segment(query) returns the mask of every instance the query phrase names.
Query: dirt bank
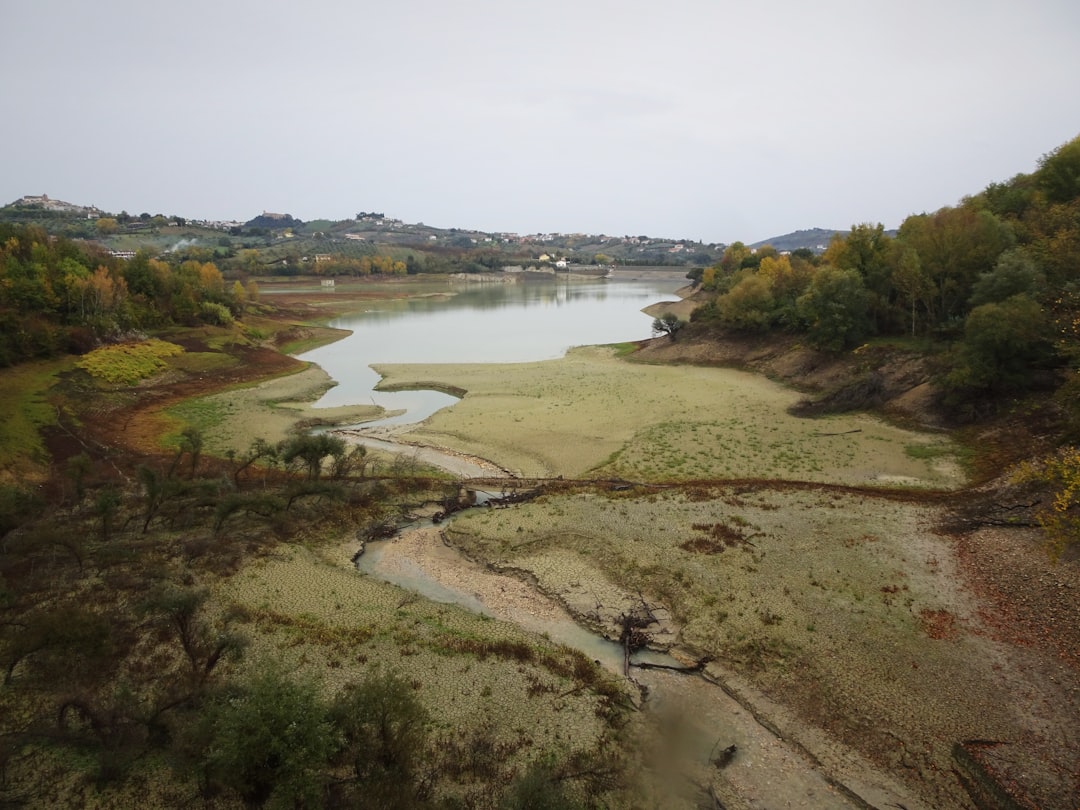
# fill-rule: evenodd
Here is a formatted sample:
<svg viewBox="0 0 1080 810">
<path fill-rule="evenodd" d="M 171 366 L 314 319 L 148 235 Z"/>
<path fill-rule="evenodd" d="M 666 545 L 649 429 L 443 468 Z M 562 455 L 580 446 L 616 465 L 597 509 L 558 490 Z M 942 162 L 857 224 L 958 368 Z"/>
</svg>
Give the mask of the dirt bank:
<svg viewBox="0 0 1080 810">
<path fill-rule="evenodd" d="M 796 336 L 778 334 L 756 335 L 725 333 L 689 335 L 683 332 L 675 342 L 665 337 L 643 342 L 632 358 L 644 362 L 687 364 L 740 368 L 760 373 L 813 396 L 834 392 L 873 375 L 873 389 L 866 401 L 853 403 L 856 409 L 873 407 L 893 417 L 928 427 L 943 427 L 946 421 L 931 381 L 931 372 L 924 357 L 913 352 L 884 346 L 864 347 L 852 353 L 835 354 L 818 351 L 806 345 Z"/>
</svg>

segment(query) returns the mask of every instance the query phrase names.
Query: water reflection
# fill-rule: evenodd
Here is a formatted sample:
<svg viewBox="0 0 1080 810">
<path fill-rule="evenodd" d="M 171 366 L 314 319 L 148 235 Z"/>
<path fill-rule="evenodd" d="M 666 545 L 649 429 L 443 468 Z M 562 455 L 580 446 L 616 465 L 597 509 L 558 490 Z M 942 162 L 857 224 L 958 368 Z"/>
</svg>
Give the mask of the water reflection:
<svg viewBox="0 0 1080 810">
<path fill-rule="evenodd" d="M 652 319 L 639 310 L 671 295 L 686 279 L 677 277 L 645 281 L 599 280 L 595 282 L 534 281 L 512 284 L 448 284 L 447 294 L 374 302 L 369 312 L 351 313 L 332 322 L 332 326 L 353 331 L 348 338 L 301 355 L 301 359 L 318 363 L 339 383 L 315 404 L 317 408 L 371 402 L 391 411 L 405 409 L 408 413 L 379 421 L 384 424 L 420 421 L 457 400 L 452 396 L 433 391 L 375 392 L 379 377 L 369 366 L 382 363 L 453 363 L 524 362 L 558 358 L 571 347 L 642 339 L 650 336 Z"/>
</svg>

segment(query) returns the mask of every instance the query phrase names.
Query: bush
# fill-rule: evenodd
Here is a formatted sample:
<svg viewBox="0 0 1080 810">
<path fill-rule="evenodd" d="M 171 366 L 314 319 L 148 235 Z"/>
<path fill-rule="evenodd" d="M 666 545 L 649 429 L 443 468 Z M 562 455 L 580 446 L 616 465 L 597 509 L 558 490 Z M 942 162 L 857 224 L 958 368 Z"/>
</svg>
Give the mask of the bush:
<svg viewBox="0 0 1080 810">
<path fill-rule="evenodd" d="M 234 320 L 232 312 L 225 306 L 221 304 L 212 302 L 203 302 L 200 304 L 198 317 L 203 322 L 211 325 L 222 326 L 228 326 L 233 324 Z"/>
</svg>

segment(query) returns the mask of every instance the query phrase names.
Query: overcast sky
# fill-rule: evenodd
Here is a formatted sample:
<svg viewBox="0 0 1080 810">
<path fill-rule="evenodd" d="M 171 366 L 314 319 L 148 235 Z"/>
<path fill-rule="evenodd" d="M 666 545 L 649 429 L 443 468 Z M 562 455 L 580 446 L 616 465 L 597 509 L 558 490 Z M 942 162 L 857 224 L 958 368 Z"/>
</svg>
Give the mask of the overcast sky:
<svg viewBox="0 0 1080 810">
<path fill-rule="evenodd" d="M 933 210 L 1035 167 L 1038 157 L 1080 134 L 1080 3 L 1075 0 L 759 0 L 518 0 L 259 0 L 32 0 L 0 0 L 0 205 L 34 193 L 117 211 L 246 220 L 265 210 L 340 220 L 368 210 L 428 225 L 523 233 L 561 231 L 751 242 L 807 227 L 847 228 L 861 221 L 896 227 L 907 214 Z"/>
</svg>

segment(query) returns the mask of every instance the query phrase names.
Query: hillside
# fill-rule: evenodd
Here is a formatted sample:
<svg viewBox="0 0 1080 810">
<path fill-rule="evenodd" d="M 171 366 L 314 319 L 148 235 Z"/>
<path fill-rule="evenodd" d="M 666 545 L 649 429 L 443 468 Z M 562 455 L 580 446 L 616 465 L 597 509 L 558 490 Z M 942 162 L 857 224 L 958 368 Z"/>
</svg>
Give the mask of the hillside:
<svg viewBox="0 0 1080 810">
<path fill-rule="evenodd" d="M 303 267 L 311 270 L 316 256 L 355 258 L 379 252 L 390 252 L 397 259 L 434 257 L 433 264 L 439 264 L 439 257 L 480 258 L 486 269 L 532 261 L 564 259 L 573 264 L 613 264 L 703 266 L 718 260 L 724 246 L 684 239 L 637 235 L 488 232 L 458 227 L 442 228 L 406 222 L 381 213 L 360 212 L 352 220 L 313 220 L 305 223 L 286 213 L 264 212 L 246 221 L 218 221 L 159 214 L 106 213 L 94 207 L 53 200 L 45 196 L 27 196 L 0 208 L 0 221 L 43 226 L 51 234 L 96 241 L 112 251 L 146 250 L 154 254 L 199 251 L 221 261 L 237 257 L 241 251 L 258 251 L 260 266 L 293 272 Z"/>
<path fill-rule="evenodd" d="M 792 251 L 800 249 L 808 249 L 816 253 L 822 253 L 834 236 L 844 233 L 843 231 L 820 228 L 809 228 L 773 237 L 750 244 L 750 248 L 758 248 L 770 245 L 779 251 Z"/>
</svg>

